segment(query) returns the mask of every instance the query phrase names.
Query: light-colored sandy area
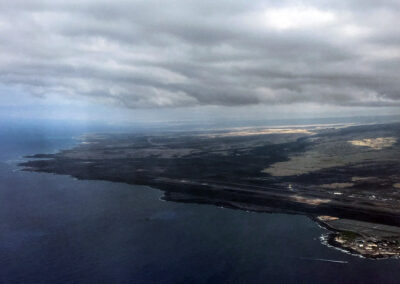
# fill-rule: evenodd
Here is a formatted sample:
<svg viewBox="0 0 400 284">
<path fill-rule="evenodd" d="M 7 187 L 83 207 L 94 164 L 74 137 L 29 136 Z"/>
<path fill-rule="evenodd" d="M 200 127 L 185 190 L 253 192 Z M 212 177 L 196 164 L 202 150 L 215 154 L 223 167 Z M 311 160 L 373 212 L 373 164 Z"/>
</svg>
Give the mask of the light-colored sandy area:
<svg viewBox="0 0 400 284">
<path fill-rule="evenodd" d="M 312 198 L 310 198 L 297 195 L 292 195 L 291 197 L 294 201 L 307 204 L 310 205 L 318 205 L 326 203 L 328 203 L 332 200 L 328 199 Z"/>
<path fill-rule="evenodd" d="M 352 177 L 352 181 L 354 182 L 365 181 L 370 181 L 378 179 L 375 177 L 360 177 L 354 176 L 356 177 Z"/>
<path fill-rule="evenodd" d="M 284 129 L 272 128 L 268 128 L 270 129 L 250 130 L 234 131 L 216 134 L 206 134 L 206 136 L 211 137 L 224 137 L 245 136 L 258 135 L 277 134 L 303 134 L 310 135 L 315 134 L 315 133 L 307 129 L 293 128 Z"/>
<path fill-rule="evenodd" d="M 359 163 L 374 161 L 398 161 L 399 146 L 395 145 L 396 139 L 391 137 L 385 137 L 392 139 L 376 140 L 374 145 L 381 147 L 381 151 L 371 151 L 371 147 L 355 147 L 346 140 L 342 141 L 333 139 L 325 141 L 324 140 L 320 141 L 309 150 L 290 157 L 289 161 L 277 162 L 262 170 L 262 172 L 275 176 L 284 176 L 299 175 L 333 167 L 339 167 Z M 361 140 L 351 140 L 354 141 L 363 141 Z M 388 145 L 394 145 L 390 148 Z M 352 180 L 355 182 L 358 180 Z"/>
<path fill-rule="evenodd" d="M 322 154 L 317 151 L 308 151 L 302 155 L 296 156 L 291 157 L 289 161 L 285 162 L 279 162 L 272 165 L 268 168 L 261 171 L 268 174 L 274 176 L 287 176 L 298 175 L 326 168 L 334 167 L 343 165 L 343 160 L 339 157 Z"/>
<path fill-rule="evenodd" d="M 331 189 L 339 189 L 346 188 L 350 187 L 354 185 L 354 183 L 333 183 L 329 184 L 322 184 L 321 186 L 322 188 Z"/>
<path fill-rule="evenodd" d="M 318 216 L 317 219 L 319 219 L 321 221 L 334 221 L 340 219 L 337 217 L 330 216 L 324 215 L 322 216 Z"/>
<path fill-rule="evenodd" d="M 377 138 L 373 138 L 357 140 L 353 140 L 347 141 L 351 144 L 355 146 L 367 147 L 371 148 L 375 150 L 380 150 L 384 148 L 390 147 L 396 143 L 397 139 L 393 137 L 381 137 Z"/>
<path fill-rule="evenodd" d="M 400 183 L 396 183 L 392 185 L 394 186 L 392 187 L 400 189 Z"/>
</svg>

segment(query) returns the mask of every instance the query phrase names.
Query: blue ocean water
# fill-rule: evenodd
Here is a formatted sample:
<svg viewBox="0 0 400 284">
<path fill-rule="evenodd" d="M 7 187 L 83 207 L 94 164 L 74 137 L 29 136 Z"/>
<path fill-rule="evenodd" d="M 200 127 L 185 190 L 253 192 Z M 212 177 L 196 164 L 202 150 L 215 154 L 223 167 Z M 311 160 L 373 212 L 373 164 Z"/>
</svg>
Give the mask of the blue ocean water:
<svg viewBox="0 0 400 284">
<path fill-rule="evenodd" d="M 313 283 L 397 283 L 400 278 L 400 260 L 369 260 L 349 255 L 322 245 L 318 237 L 327 232 L 305 216 L 257 213 L 221 208 L 209 205 L 187 204 L 161 201 L 162 192 L 152 188 L 100 181 L 80 181 L 70 177 L 51 174 L 20 172 L 17 165 L 23 155 L 53 152 L 61 148 L 72 147 L 77 141 L 73 138 L 85 130 L 29 131 L 25 129 L 14 131 L 8 129 L 0 134 L 0 283 Z"/>
</svg>

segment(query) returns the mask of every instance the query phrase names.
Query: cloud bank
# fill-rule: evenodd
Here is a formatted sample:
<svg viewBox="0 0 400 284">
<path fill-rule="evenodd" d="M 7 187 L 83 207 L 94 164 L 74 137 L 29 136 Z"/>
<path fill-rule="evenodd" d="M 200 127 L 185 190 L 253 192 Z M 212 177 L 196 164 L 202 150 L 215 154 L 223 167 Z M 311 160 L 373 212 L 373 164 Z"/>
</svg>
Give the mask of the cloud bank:
<svg viewBox="0 0 400 284">
<path fill-rule="evenodd" d="M 264 104 L 269 105 L 284 105 L 298 103 L 310 103 L 346 106 L 400 106 L 400 2 L 367 0 L 305 1 L 179 0 L 113 1 L 83 0 L 60 1 L 52 0 L 30 1 L 0 1 L 0 85 L 20 89 L 36 96 L 62 96 L 70 100 L 88 99 L 97 102 L 134 108 L 214 105 L 233 106 Z"/>
</svg>

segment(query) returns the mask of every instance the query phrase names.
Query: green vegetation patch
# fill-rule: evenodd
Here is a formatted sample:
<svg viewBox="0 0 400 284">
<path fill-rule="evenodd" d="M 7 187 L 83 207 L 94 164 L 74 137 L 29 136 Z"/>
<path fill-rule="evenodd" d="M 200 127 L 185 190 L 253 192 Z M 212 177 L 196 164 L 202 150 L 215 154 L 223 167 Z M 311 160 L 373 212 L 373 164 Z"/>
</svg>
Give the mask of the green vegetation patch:
<svg viewBox="0 0 400 284">
<path fill-rule="evenodd" d="M 341 237 L 347 241 L 353 241 L 358 238 L 362 236 L 354 232 L 350 231 L 343 231 L 339 233 Z"/>
</svg>

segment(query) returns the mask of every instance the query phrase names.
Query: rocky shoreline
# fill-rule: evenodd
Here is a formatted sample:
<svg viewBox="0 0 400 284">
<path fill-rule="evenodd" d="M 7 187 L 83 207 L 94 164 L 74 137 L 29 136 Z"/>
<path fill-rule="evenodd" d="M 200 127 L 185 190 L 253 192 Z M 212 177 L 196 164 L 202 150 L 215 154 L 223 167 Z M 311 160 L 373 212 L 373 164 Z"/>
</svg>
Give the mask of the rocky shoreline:
<svg viewBox="0 0 400 284">
<path fill-rule="evenodd" d="M 27 157 L 27 161 L 20 164 L 23 170 L 67 175 L 84 180 L 103 180 L 150 186 L 164 191 L 164 200 L 181 202 L 204 203 L 250 211 L 300 214 L 309 216 L 335 233 L 329 237 L 328 244 L 359 255 L 374 258 L 397 257 L 400 252 L 396 246 L 400 235 L 400 214 L 400 196 L 398 189 L 400 182 L 400 139 L 400 124 L 388 124 L 330 128 L 316 128 L 276 130 L 265 129 L 242 132 L 227 131 L 220 133 L 210 132 L 200 133 L 188 132 L 153 134 L 115 134 L 89 135 L 76 147 L 53 154 L 39 154 Z M 320 216 L 337 216 L 324 219 Z M 389 236 L 384 235 L 386 231 L 390 232 Z"/>
</svg>

